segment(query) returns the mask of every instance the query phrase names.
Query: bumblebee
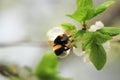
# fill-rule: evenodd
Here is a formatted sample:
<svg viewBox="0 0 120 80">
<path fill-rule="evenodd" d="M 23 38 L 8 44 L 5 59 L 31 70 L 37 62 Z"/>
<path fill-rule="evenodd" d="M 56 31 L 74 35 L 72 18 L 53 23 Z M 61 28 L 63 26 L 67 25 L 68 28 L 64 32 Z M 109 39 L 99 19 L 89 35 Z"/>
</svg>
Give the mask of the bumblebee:
<svg viewBox="0 0 120 80">
<path fill-rule="evenodd" d="M 71 36 L 69 36 L 65 34 L 60 34 L 62 35 L 58 35 L 55 39 L 53 43 L 54 43 L 53 48 L 53 50 L 57 56 L 65 55 L 63 54 L 66 53 L 69 49 L 70 51 L 71 46 L 70 48 L 69 41 Z"/>
</svg>

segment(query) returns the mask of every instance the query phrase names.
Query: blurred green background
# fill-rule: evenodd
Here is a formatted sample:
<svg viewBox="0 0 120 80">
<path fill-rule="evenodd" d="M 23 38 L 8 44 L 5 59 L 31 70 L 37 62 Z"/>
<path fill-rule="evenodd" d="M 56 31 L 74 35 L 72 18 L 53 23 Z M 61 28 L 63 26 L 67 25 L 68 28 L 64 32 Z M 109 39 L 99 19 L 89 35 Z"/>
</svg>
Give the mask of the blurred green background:
<svg viewBox="0 0 120 80">
<path fill-rule="evenodd" d="M 42 45 L 43 46 L 33 46 L 26 44 L 15 45 L 11 46 L 7 46 L 8 45 L 15 44 L 24 41 L 30 41 L 42 43 L 43 41 L 46 45 L 47 40 L 47 36 L 46 35 L 47 31 L 53 27 L 59 26 L 62 23 L 67 22 L 71 22 L 77 25 L 79 24 L 69 18 L 65 17 L 65 14 L 70 13 L 72 13 L 75 9 L 75 0 L 0 0 L 0 46 L 1 44 L 0 51 L 0 60 L 4 62 L 4 61 L 18 64 L 18 65 L 22 66 L 26 65 L 31 67 L 34 68 L 39 59 L 43 54 L 45 52 L 49 50 L 47 46 L 46 47 Z M 94 67 L 93 65 L 84 63 L 82 57 L 78 57 L 73 54 L 70 54 L 67 58 L 63 59 L 60 60 L 60 62 L 59 71 L 62 76 L 74 78 L 72 79 L 77 80 L 120 80 L 120 61 L 119 63 L 120 57 L 120 44 L 119 42 L 120 38 L 118 35 L 111 43 L 111 49 L 107 57 L 108 58 L 107 62 L 105 66 L 101 71 L 97 71 Z M 116 0 L 116 2 L 113 6 L 109 7 L 106 11 L 96 17 L 90 21 L 90 24 L 94 24 L 95 21 L 101 21 L 106 25 L 104 26 L 109 26 L 120 27 L 120 0 Z M 94 0 L 94 5 L 95 7 L 100 4 L 107 0 Z M 5 79 L 0 79 L 1 80 L 7 80 Z M 4 48 L 3 45 L 6 45 Z"/>
</svg>

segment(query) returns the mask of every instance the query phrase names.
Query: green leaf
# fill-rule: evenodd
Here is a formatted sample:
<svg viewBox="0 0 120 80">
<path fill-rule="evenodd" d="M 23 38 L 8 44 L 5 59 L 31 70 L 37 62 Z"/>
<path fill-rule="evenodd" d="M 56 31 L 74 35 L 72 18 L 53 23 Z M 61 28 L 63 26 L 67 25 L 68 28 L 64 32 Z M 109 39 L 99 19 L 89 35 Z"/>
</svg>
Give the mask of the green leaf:
<svg viewBox="0 0 120 80">
<path fill-rule="evenodd" d="M 112 27 L 105 27 L 97 31 L 103 34 L 106 34 L 112 37 L 117 35 L 120 34 L 120 28 Z"/>
<path fill-rule="evenodd" d="M 85 6 L 93 7 L 93 4 L 92 0 L 76 0 L 77 7 L 87 7 Z"/>
<path fill-rule="evenodd" d="M 106 41 L 112 39 L 112 37 L 107 34 L 103 34 L 99 32 L 95 32 L 94 34 L 96 43 L 101 44 L 105 43 Z"/>
<path fill-rule="evenodd" d="M 63 29 L 72 36 L 76 33 L 77 30 L 75 25 L 74 25 L 70 23 L 63 23 L 65 24 L 61 24 L 62 29 Z"/>
<path fill-rule="evenodd" d="M 94 15 L 94 10 L 88 6 L 84 7 L 83 7 L 79 9 L 79 7 L 72 15 L 68 14 L 67 16 L 81 23 L 82 24 L 84 24 L 85 21 L 91 19 Z"/>
<path fill-rule="evenodd" d="M 43 80 L 52 80 L 55 76 L 56 78 L 56 76 L 58 72 L 57 73 L 58 62 L 55 54 L 51 52 L 52 53 L 48 53 L 44 55 L 42 59 L 38 64 L 35 69 L 34 74 Z"/>
<path fill-rule="evenodd" d="M 102 44 L 106 42 L 106 41 L 111 39 L 112 37 L 106 34 L 103 34 L 99 32 L 88 32 L 84 33 L 84 34 L 82 38 L 82 47 L 84 51 L 85 51 L 91 48 L 94 43 L 98 44 Z M 78 37 L 79 37 L 79 36 L 78 35 Z"/>
<path fill-rule="evenodd" d="M 86 8 L 80 8 L 82 9 L 78 9 L 72 14 L 67 14 L 67 16 L 81 23 L 82 25 L 85 21 L 85 17 L 86 19 L 87 12 Z"/>
<path fill-rule="evenodd" d="M 102 45 L 98 44 L 94 44 L 94 46 L 93 44 L 91 48 L 90 59 L 92 63 L 93 63 L 97 70 L 101 70 L 104 66 L 106 62 L 106 53 Z"/>
<path fill-rule="evenodd" d="M 77 0 L 76 3 L 77 3 L 77 7 L 76 11 L 72 14 L 68 14 L 67 16 L 81 23 L 82 24 L 84 24 L 86 20 L 87 20 L 91 19 L 94 15 L 93 3 L 92 0 Z"/>
<path fill-rule="evenodd" d="M 61 24 L 61 27 L 66 31 L 71 31 L 76 30 L 76 29 L 75 25 L 74 25 L 70 23 L 65 23 Z"/>
<path fill-rule="evenodd" d="M 77 7 L 76 11 L 72 14 L 67 14 L 67 16 L 81 23 L 82 25 L 85 24 L 86 21 L 89 20 L 99 14 L 106 10 L 109 6 L 110 6 L 115 2 L 112 0 L 108 1 L 102 4 L 95 9 L 93 8 L 93 4 L 92 0 L 76 0 Z"/>
<path fill-rule="evenodd" d="M 93 8 L 89 8 L 91 9 L 88 9 L 87 14 L 85 20 L 89 20 L 94 17 L 95 12 Z"/>
<path fill-rule="evenodd" d="M 82 47 L 84 51 L 90 51 L 90 59 L 92 63 L 93 63 L 97 70 L 101 70 L 103 67 L 106 61 L 106 53 L 102 45 L 102 43 L 106 42 L 107 40 L 111 39 L 111 36 L 107 35 L 108 34 L 103 34 L 99 32 L 87 32 L 85 33 L 84 33 L 83 37 L 82 41 L 83 39 L 82 43 Z"/>
<path fill-rule="evenodd" d="M 92 44 L 93 44 L 94 40 L 94 34 L 91 32 L 87 32 L 83 35 L 82 42 L 82 46 L 83 50 L 90 49 Z"/>
<path fill-rule="evenodd" d="M 113 4 L 115 3 L 113 2 L 115 1 L 112 0 L 108 1 L 102 4 L 95 9 L 95 13 L 94 16 L 95 16 L 101 13 L 107 9 L 107 8 Z"/>
<path fill-rule="evenodd" d="M 55 53 L 51 52 L 50 53 L 46 53 L 43 57 L 42 59 L 38 64 L 35 69 L 34 74 L 36 76 L 40 79 L 38 80 L 71 80 L 68 78 L 63 78 L 59 76 L 58 75 L 57 66 L 58 68 L 58 61 L 56 56 Z"/>
<path fill-rule="evenodd" d="M 75 35 L 74 37 L 77 41 L 78 40 L 83 37 L 83 36 L 85 32 L 85 30 L 78 30 Z"/>
</svg>

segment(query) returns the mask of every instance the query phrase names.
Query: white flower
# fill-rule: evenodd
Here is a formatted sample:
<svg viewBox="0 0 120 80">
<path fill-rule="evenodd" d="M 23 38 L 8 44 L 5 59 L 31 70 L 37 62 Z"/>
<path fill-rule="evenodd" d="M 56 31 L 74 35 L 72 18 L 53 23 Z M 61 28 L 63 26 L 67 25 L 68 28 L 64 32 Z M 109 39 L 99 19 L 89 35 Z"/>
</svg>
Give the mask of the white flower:
<svg viewBox="0 0 120 80">
<path fill-rule="evenodd" d="M 103 46 L 107 54 L 109 52 L 111 47 L 110 46 L 110 41 L 108 41 L 104 43 Z"/>
<path fill-rule="evenodd" d="M 96 25 L 91 25 L 88 31 L 92 32 L 96 32 L 95 31 L 100 29 L 104 27 L 104 24 L 100 21 L 98 21 L 94 24 Z"/>
<path fill-rule="evenodd" d="M 82 51 L 82 46 L 81 42 L 77 42 L 76 44 L 77 48 L 73 47 L 73 51 L 75 55 L 80 56 L 84 56 L 86 54 L 84 53 L 86 52 Z"/>
<path fill-rule="evenodd" d="M 85 54 L 83 59 L 85 63 L 87 63 L 91 64 L 91 62 L 89 58 L 89 54 Z"/>
<path fill-rule="evenodd" d="M 89 58 L 89 54 L 85 53 L 85 51 L 82 51 L 82 46 L 81 42 L 77 42 L 76 44 L 77 48 L 74 48 L 73 46 L 73 51 L 75 55 L 82 57 L 83 57 L 83 61 L 86 63 L 91 63 Z"/>
<path fill-rule="evenodd" d="M 54 27 L 48 31 L 47 34 L 48 38 L 50 41 L 54 41 L 57 36 L 61 34 L 64 34 L 64 30 L 60 27 Z"/>
</svg>

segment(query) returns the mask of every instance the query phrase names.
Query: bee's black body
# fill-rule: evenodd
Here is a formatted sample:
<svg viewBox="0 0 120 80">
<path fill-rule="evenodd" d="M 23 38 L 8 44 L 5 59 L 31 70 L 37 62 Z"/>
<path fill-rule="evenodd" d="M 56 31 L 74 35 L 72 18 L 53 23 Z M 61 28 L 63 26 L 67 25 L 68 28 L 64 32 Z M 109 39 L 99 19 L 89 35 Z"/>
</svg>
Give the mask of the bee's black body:
<svg viewBox="0 0 120 80">
<path fill-rule="evenodd" d="M 59 56 L 63 53 L 65 52 L 63 51 L 68 51 L 66 50 L 71 49 L 67 46 L 69 39 L 69 38 L 66 34 L 62 34 L 62 35 L 57 36 L 55 40 L 54 39 L 54 44 L 53 49 L 56 55 Z"/>
<path fill-rule="evenodd" d="M 60 46 L 62 47 L 59 47 L 54 51 L 57 56 L 61 55 L 64 51 L 64 46 Z M 54 47 L 56 47 L 55 45 Z"/>
</svg>

